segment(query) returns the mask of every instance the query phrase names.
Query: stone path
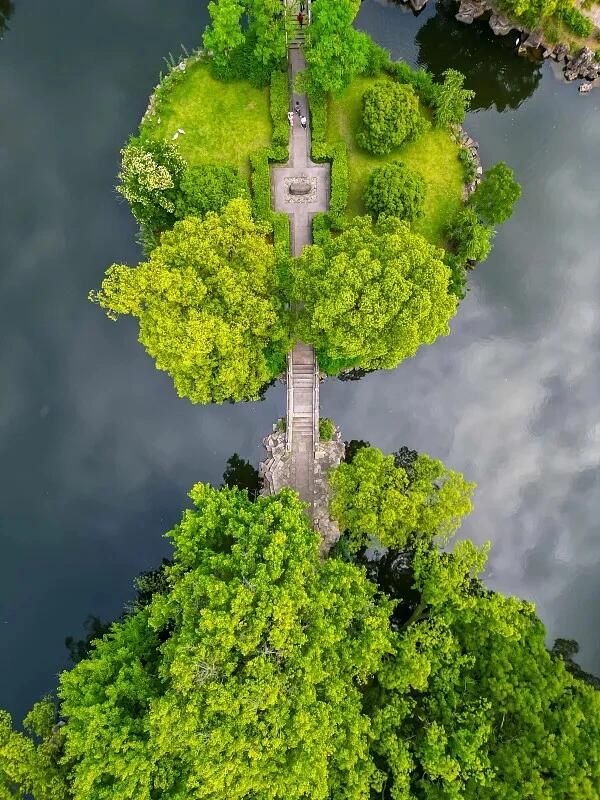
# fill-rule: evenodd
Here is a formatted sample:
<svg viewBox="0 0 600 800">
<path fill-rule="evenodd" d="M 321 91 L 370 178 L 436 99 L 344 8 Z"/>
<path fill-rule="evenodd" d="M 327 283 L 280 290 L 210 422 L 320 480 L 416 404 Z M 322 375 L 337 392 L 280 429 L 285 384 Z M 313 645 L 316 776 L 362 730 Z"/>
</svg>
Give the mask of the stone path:
<svg viewBox="0 0 600 800">
<path fill-rule="evenodd" d="M 340 535 L 337 527 L 328 515 L 328 495 L 327 472 L 339 463 L 345 451 L 339 431 L 332 442 L 319 442 L 319 370 L 314 349 L 306 344 L 298 342 L 288 356 L 286 434 L 276 430 L 263 441 L 269 457 L 260 465 L 264 492 L 270 494 L 285 486 L 293 487 L 306 504 L 314 526 L 321 534 L 323 552 L 327 551 Z M 299 115 L 294 114 L 294 125 L 290 131 L 289 160 L 285 166 L 271 167 L 271 193 L 274 210 L 290 215 L 292 254 L 297 257 L 312 240 L 312 219 L 315 213 L 327 211 L 329 204 L 330 180 L 330 164 L 314 164 L 310 157 L 310 117 L 306 95 L 293 93 L 291 100 L 292 109 L 299 101 L 302 114 L 308 118 L 307 129 L 301 127 Z M 289 80 L 292 87 L 298 73 L 305 68 L 304 54 L 296 42 L 289 48 Z M 290 185 L 304 184 L 305 194 L 290 193 Z"/>
</svg>

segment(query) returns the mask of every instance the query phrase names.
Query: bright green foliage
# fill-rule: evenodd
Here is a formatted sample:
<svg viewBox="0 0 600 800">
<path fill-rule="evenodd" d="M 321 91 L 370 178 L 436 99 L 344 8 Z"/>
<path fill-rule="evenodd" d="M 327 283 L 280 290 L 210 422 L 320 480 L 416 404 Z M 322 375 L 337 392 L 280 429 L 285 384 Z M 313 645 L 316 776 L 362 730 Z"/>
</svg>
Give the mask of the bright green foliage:
<svg viewBox="0 0 600 800">
<path fill-rule="evenodd" d="M 155 233 L 171 227 L 175 220 L 176 199 L 179 193 L 179 184 L 185 170 L 186 165 L 175 145 L 169 142 L 131 138 L 122 152 L 122 164 L 117 189 L 128 201 L 132 212 L 138 223 Z"/>
<path fill-rule="evenodd" d="M 289 123 L 287 117 L 287 113 L 289 109 L 289 99 L 288 76 L 287 72 L 278 71 L 274 71 L 271 75 L 270 94 L 270 110 L 273 129 L 272 137 L 274 145 L 287 147 L 289 139 Z"/>
<path fill-rule="evenodd" d="M 506 222 L 512 215 L 514 206 L 521 194 L 521 187 L 515 179 L 513 171 L 504 162 L 500 162 L 484 174 L 484 178 L 470 198 L 470 204 L 485 224 L 494 225 Z"/>
<path fill-rule="evenodd" d="M 321 441 L 328 441 L 332 440 L 335 433 L 335 425 L 331 419 L 322 417 L 319 421 L 319 437 Z"/>
<path fill-rule="evenodd" d="M 172 231 L 165 232 L 149 259 L 134 268 L 114 264 L 107 272 L 100 291 L 91 295 L 113 318 L 120 314 L 131 314 L 140 320 L 139 340 L 156 361 L 157 368 L 168 372 L 173 379 L 178 394 L 196 403 L 218 402 L 257 398 L 261 389 L 281 368 L 287 345 L 281 321 L 281 304 L 275 297 L 275 257 L 273 247 L 265 239 L 265 228 L 252 221 L 249 202 L 239 199 L 231 202 L 220 215 L 209 212 L 204 220 L 192 216 L 176 224 Z"/>
<path fill-rule="evenodd" d="M 373 751 L 388 776 L 389 796 L 398 800 L 499 800 L 564 800 L 596 798 L 600 777 L 600 693 L 569 675 L 561 660 L 553 659 L 545 648 L 545 631 L 529 603 L 488 591 L 476 578 L 485 565 L 486 553 L 463 541 L 450 554 L 418 547 L 413 567 L 419 602 L 398 636 L 395 656 L 388 660 L 378 676 L 379 686 L 369 693 L 367 707 L 373 719 Z"/>
<path fill-rule="evenodd" d="M 54 721 L 54 708 L 52 703 L 47 700 L 36 704 L 25 720 L 25 726 L 31 733 L 43 738 L 40 744 L 36 744 L 28 737 L 13 730 L 11 718 L 7 711 L 0 710 L 0 800 L 10 800 L 10 798 L 25 798 L 32 794 L 36 800 L 66 800 L 70 797 L 64 772 L 56 762 L 62 746 L 62 738 L 60 733 L 53 734 L 52 728 Z"/>
<path fill-rule="evenodd" d="M 453 245 L 460 262 L 483 262 L 487 257 L 491 249 L 491 240 L 494 233 L 492 229 L 481 224 L 477 215 L 471 207 L 461 209 L 453 218 L 447 230 L 449 240 Z"/>
<path fill-rule="evenodd" d="M 450 68 L 443 73 L 444 82 L 437 90 L 436 94 L 434 118 L 436 126 L 441 127 L 452 125 L 461 125 L 475 92 L 463 88 L 465 77 L 461 72 Z"/>
<path fill-rule="evenodd" d="M 376 219 L 385 214 L 412 221 L 422 215 L 426 192 L 425 182 L 423 178 L 400 161 L 395 161 L 378 168 L 371 173 L 365 189 L 364 202 L 367 209 Z"/>
<path fill-rule="evenodd" d="M 393 455 L 386 456 L 379 449 L 368 447 L 358 450 L 351 463 L 343 463 L 332 472 L 329 479 L 332 490 L 331 515 L 338 521 L 342 530 L 348 531 L 350 548 L 355 551 L 367 545 L 373 537 L 385 547 L 400 549 L 421 540 L 429 542 L 437 535 L 445 542 L 457 530 L 463 517 L 472 510 L 470 498 L 475 485 L 466 482 L 461 474 L 446 468 L 443 463 L 421 453 L 408 469 L 396 466 Z"/>
<path fill-rule="evenodd" d="M 290 491 L 251 502 L 244 491 L 215 489 L 199 484 L 190 493 L 196 509 L 185 511 L 182 522 L 169 534 L 175 545 L 175 564 L 167 572 L 171 591 L 153 597 L 150 606 L 117 625 L 86 660 L 61 677 L 61 694 L 66 718 L 66 757 L 72 765 L 74 800 L 148 800 L 155 798 L 238 800 L 257 796 L 266 800 L 325 800 L 332 797 L 350 800 L 369 800 L 371 786 L 379 787 L 381 778 L 369 754 L 369 721 L 362 711 L 362 686 L 373 676 L 391 645 L 388 617 L 393 605 L 376 597 L 375 588 L 353 564 L 319 558 L 319 536 L 313 531 L 297 497 Z"/>
<path fill-rule="evenodd" d="M 420 112 L 418 99 L 412 87 L 387 81 L 381 81 L 376 83 L 364 93 L 362 100 L 362 128 L 356 136 L 359 146 L 377 155 L 384 155 L 399 147 L 404 143 L 411 140 L 424 131 L 425 121 Z"/>
<path fill-rule="evenodd" d="M 213 57 L 217 62 L 226 60 L 231 51 L 243 44 L 245 38 L 241 26 L 241 21 L 245 6 L 237 0 L 212 0 L 208 4 L 208 10 L 212 24 L 204 31 L 203 42 L 205 48 L 213 53 Z"/>
<path fill-rule="evenodd" d="M 369 36 L 352 28 L 352 22 L 360 6 L 360 0 L 318 0 L 312 7 L 312 21 L 306 32 L 307 42 L 306 59 L 309 70 L 309 82 L 316 91 L 338 94 L 346 88 L 356 76 L 361 74 L 368 68 L 372 49 L 372 42 Z"/>
<path fill-rule="evenodd" d="M 233 167 L 216 164 L 210 164 L 186 169 L 180 184 L 180 193 L 176 201 L 176 215 L 179 220 L 189 216 L 205 216 L 208 211 L 219 212 L 233 199 L 240 198 L 250 199 L 247 183 Z"/>
<path fill-rule="evenodd" d="M 247 0 L 246 4 L 248 11 L 250 23 L 250 37 L 253 41 L 253 55 L 258 62 L 271 69 L 280 64 L 286 57 L 285 19 L 281 0 Z"/>
<path fill-rule="evenodd" d="M 291 265 L 292 299 L 303 305 L 296 331 L 299 338 L 316 346 L 321 365 L 331 373 L 353 365 L 370 369 L 393 368 L 405 358 L 412 356 L 421 345 L 449 332 L 448 322 L 456 310 L 456 297 L 448 295 L 449 272 L 441 260 L 442 252 L 412 232 L 407 223 L 391 218 L 385 218 L 375 225 L 367 218 L 354 218 L 343 234 L 307 248 Z"/>
</svg>

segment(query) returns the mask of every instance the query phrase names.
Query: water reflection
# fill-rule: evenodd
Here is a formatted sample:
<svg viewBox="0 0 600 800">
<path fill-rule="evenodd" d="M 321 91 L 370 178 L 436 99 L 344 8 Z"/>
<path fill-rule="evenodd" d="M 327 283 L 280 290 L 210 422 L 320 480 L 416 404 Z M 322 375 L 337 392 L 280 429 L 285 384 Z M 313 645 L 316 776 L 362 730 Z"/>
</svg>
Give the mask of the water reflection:
<svg viewBox="0 0 600 800">
<path fill-rule="evenodd" d="M 418 46 L 418 63 L 438 77 L 449 66 L 467 74 L 466 86 L 476 92 L 472 105 L 472 110 L 495 108 L 500 111 L 517 108 L 537 90 L 542 75 L 541 62 L 517 55 L 515 45 L 516 31 L 503 37 L 496 37 L 486 22 L 476 22 L 471 25 L 460 23 L 455 19 L 456 3 L 441 0 L 436 4 L 437 16 L 430 17 L 416 35 L 416 42 Z"/>
<path fill-rule="evenodd" d="M 14 12 L 14 3 L 10 0 L 0 0 L 0 39 L 2 39 L 6 30 L 8 29 L 8 22 L 10 18 Z"/>
</svg>

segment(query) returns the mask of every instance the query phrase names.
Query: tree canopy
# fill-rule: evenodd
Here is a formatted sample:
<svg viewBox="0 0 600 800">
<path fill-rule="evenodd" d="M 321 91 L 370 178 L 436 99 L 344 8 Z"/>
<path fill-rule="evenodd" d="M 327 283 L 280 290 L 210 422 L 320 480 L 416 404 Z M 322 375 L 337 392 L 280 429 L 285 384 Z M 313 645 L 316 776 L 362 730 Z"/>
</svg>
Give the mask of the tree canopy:
<svg viewBox="0 0 600 800">
<path fill-rule="evenodd" d="M 330 475 L 329 480 L 332 491 L 331 514 L 339 523 L 341 530 L 348 532 L 350 549 L 354 551 L 366 546 L 372 538 L 377 540 L 382 546 L 399 550 L 423 540 L 430 542 L 436 535 L 445 542 L 455 532 L 464 516 L 472 510 L 470 498 L 475 485 L 465 481 L 463 475 L 446 468 L 443 463 L 423 453 L 403 467 L 393 455 L 386 456 L 377 448 L 367 447 L 357 450 L 350 463 L 341 463 Z"/>
<path fill-rule="evenodd" d="M 447 230 L 448 238 L 454 247 L 456 254 L 461 262 L 483 262 L 488 256 L 491 249 L 491 242 L 494 232 L 492 228 L 481 224 L 477 215 L 471 207 L 462 207 L 451 220 Z"/>
<path fill-rule="evenodd" d="M 454 69 L 448 69 L 443 73 L 444 81 L 436 90 L 434 119 L 437 126 L 459 125 L 463 122 L 471 100 L 475 95 L 475 91 L 463 89 L 465 77 L 462 73 Z"/>
<path fill-rule="evenodd" d="M 385 214 L 412 221 L 422 215 L 425 198 L 426 183 L 422 176 L 399 161 L 394 161 L 375 169 L 370 175 L 365 188 L 364 197 L 365 206 L 368 212 L 376 218 Z"/>
<path fill-rule="evenodd" d="M 204 219 L 190 217 L 175 224 L 173 229 L 164 233 L 148 260 L 133 268 L 123 265 L 114 265 L 108 269 L 100 291 L 91 295 L 91 299 L 105 309 L 111 318 L 127 313 L 139 319 L 139 339 L 160 369 L 170 374 L 179 395 L 197 403 L 219 402 L 257 398 L 262 387 L 282 370 L 287 344 L 282 318 L 282 305 L 275 295 L 275 257 L 272 245 L 267 242 L 266 229 L 252 221 L 249 202 L 236 198 L 220 214 L 208 213 Z"/>
<path fill-rule="evenodd" d="M 368 720 L 362 711 L 362 686 L 378 668 L 391 643 L 388 620 L 392 604 L 376 597 L 376 589 L 356 566 L 336 560 L 321 561 L 318 535 L 311 529 L 298 498 L 290 491 L 252 502 L 238 489 L 215 490 L 201 483 L 190 492 L 195 508 L 185 512 L 182 521 L 169 535 L 175 546 L 174 565 L 166 570 L 171 591 L 154 596 L 149 606 L 128 617 L 99 642 L 88 658 L 61 676 L 62 713 L 67 717 L 64 758 L 72 767 L 74 800 L 94 797 L 118 800 L 165 798 L 325 798 L 368 798 L 370 787 L 381 779 L 368 753 Z"/>
<path fill-rule="evenodd" d="M 180 183 L 180 191 L 176 201 L 176 214 L 178 219 L 183 219 L 188 216 L 193 215 L 204 216 L 208 211 L 220 212 L 228 202 L 239 197 L 249 199 L 249 190 L 246 182 L 234 167 L 220 164 L 208 164 L 189 168 L 185 172 Z"/>
<path fill-rule="evenodd" d="M 442 261 L 442 252 L 411 231 L 407 223 L 388 217 L 375 225 L 368 217 L 354 219 L 343 233 L 318 245 L 307 247 L 291 265 L 292 299 L 303 305 L 297 327 L 297 336 L 316 347 L 322 367 L 331 372 L 355 366 L 373 369 L 393 368 L 405 358 L 412 356 L 421 345 L 449 332 L 448 322 L 457 309 L 456 297 L 448 294 L 449 271 Z"/>
<path fill-rule="evenodd" d="M 515 179 L 513 171 L 504 162 L 500 162 L 486 172 L 483 179 L 470 198 L 470 205 L 481 219 L 488 225 L 500 224 L 508 220 L 512 215 L 514 206 L 521 194 L 521 187 Z"/>
<path fill-rule="evenodd" d="M 372 50 L 372 41 L 368 35 L 353 28 L 352 23 L 360 6 L 360 0 L 318 0 L 311 8 L 311 23 L 306 32 L 306 60 L 308 67 L 308 78 L 312 87 L 318 91 L 339 94 L 349 85 L 354 78 L 366 70 Z"/>
<path fill-rule="evenodd" d="M 405 142 L 415 138 L 426 127 L 426 121 L 420 114 L 418 97 L 411 86 L 390 81 L 378 81 L 364 93 L 362 101 L 362 127 L 357 136 L 358 145 L 376 155 L 385 155 L 398 148 Z"/>
</svg>

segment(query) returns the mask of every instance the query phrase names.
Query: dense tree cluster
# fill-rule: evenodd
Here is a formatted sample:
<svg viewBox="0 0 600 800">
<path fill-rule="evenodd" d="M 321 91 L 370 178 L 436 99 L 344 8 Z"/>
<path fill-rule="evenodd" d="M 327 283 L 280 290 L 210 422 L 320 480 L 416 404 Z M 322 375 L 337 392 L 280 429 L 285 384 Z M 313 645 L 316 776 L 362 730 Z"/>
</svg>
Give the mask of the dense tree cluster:
<svg viewBox="0 0 600 800">
<path fill-rule="evenodd" d="M 475 95 L 475 91 L 463 89 L 465 77 L 459 70 L 449 69 L 443 73 L 443 82 L 437 89 L 435 97 L 435 109 L 434 114 L 435 124 L 440 127 L 452 125 L 460 125 L 463 121 L 471 100 Z"/>
<path fill-rule="evenodd" d="M 388 215 L 411 221 L 422 215 L 426 188 L 424 179 L 417 173 L 398 160 L 384 165 L 374 170 L 369 177 L 364 192 L 364 199 L 366 210 L 377 219 L 382 215 Z"/>
<path fill-rule="evenodd" d="M 398 148 L 407 141 L 413 139 L 424 130 L 426 123 L 420 112 L 418 98 L 411 86 L 396 83 L 389 81 L 378 81 L 364 93 L 362 101 L 362 127 L 357 136 L 357 141 L 360 146 L 376 155 L 385 155 Z"/>
<path fill-rule="evenodd" d="M 227 205 L 220 215 L 209 212 L 204 219 L 189 217 L 164 233 L 148 260 L 134 268 L 115 264 L 108 270 L 100 291 L 90 296 L 114 318 L 125 313 L 138 318 L 140 326 L 139 338 L 160 369 L 170 373 L 179 396 L 201 403 L 258 398 L 262 387 L 281 371 L 288 343 L 282 320 L 282 305 L 275 292 L 275 257 L 272 245 L 267 242 L 265 228 L 252 220 L 249 202 L 238 198 Z"/>
<path fill-rule="evenodd" d="M 521 187 L 514 178 L 514 173 L 504 162 L 500 162 L 486 172 L 483 179 L 471 197 L 469 203 L 483 223 L 491 226 L 506 222 L 512 215 L 514 206 L 521 194 Z"/>
<path fill-rule="evenodd" d="M 390 472 L 404 475 L 419 498 L 406 506 L 407 486 L 402 481 L 399 496 L 407 515 L 386 513 L 381 503 L 375 522 L 360 514 L 351 520 L 361 529 L 372 524 L 375 537 L 390 544 L 368 557 L 363 547 L 356 557 L 319 556 L 319 541 L 296 495 L 288 490 L 252 501 L 244 490 L 197 485 L 190 494 L 194 505 L 170 534 L 175 556 L 149 584 L 155 587 L 98 641 L 83 660 L 60 677 L 59 704 L 47 699 L 36 705 L 25 721 L 25 734 L 14 731 L 8 714 L 0 713 L 0 798 L 33 796 L 35 800 L 155 800 L 251 800 L 369 800 L 375 796 L 398 800 L 524 800 L 595 800 L 600 779 L 600 693 L 569 671 L 562 655 L 546 650 L 544 629 L 529 603 L 488 591 L 480 578 L 487 552 L 463 540 L 450 553 L 432 546 L 431 529 L 454 517 L 459 507 L 450 495 L 438 503 L 440 477 L 447 484 L 454 476 L 444 465 L 405 449 L 371 464 L 372 448 L 354 450 L 355 488 L 360 496 L 391 494 Z M 470 487 L 462 482 L 459 494 L 468 499 Z M 573 654 L 568 641 L 559 653 Z"/>
<path fill-rule="evenodd" d="M 367 217 L 354 219 L 344 232 L 320 245 L 308 246 L 291 267 L 292 299 L 303 304 L 302 315 L 297 324 L 297 337 L 316 346 L 321 365 L 332 373 L 354 366 L 370 369 L 393 368 L 404 359 L 413 355 L 421 345 L 449 332 L 448 322 L 456 310 L 456 297 L 448 293 L 449 271 L 441 261 L 442 252 L 411 231 L 407 223 L 390 217 L 375 224 Z"/>
</svg>

